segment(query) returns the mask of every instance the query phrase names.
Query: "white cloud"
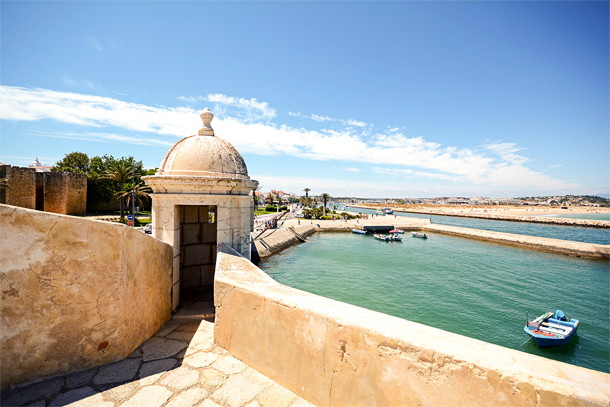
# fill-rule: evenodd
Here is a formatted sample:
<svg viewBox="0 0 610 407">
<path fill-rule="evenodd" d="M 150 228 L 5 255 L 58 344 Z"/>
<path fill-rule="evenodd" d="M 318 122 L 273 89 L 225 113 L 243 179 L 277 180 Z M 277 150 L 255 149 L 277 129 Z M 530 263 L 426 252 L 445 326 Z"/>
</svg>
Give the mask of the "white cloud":
<svg viewBox="0 0 610 407">
<path fill-rule="evenodd" d="M 201 124 L 197 111 L 185 107 L 175 108 L 155 107 L 120 101 L 112 98 L 55 91 L 44 89 L 30 89 L 0 85 L 0 119 L 31 121 L 49 119 L 67 123 L 96 127 L 113 126 L 132 131 L 157 133 L 163 135 L 172 135 L 182 137 L 186 134 L 194 134 Z"/>
<path fill-rule="evenodd" d="M 309 117 L 310 118 L 315 121 L 322 122 L 332 121 L 336 121 L 337 120 L 327 116 L 322 116 L 314 114 Z"/>
<path fill-rule="evenodd" d="M 345 125 L 360 127 L 366 127 L 367 125 L 366 123 L 361 121 L 357 121 L 353 119 L 349 119 L 343 123 L 347 124 Z"/>
<path fill-rule="evenodd" d="M 419 178 L 442 181 L 448 186 L 452 184 L 464 186 L 512 189 L 538 188 L 548 190 L 570 189 L 578 186 L 529 169 L 524 165 L 529 159 L 514 153 L 524 150 L 513 143 L 491 143 L 484 146 L 483 152 L 427 141 L 421 137 L 409 137 L 396 129 L 389 132 L 370 135 L 363 129 L 346 128 L 342 130 L 331 129 L 313 130 L 269 123 L 262 120 L 274 117 L 276 112 L 265 103 L 254 99 L 234 98 L 219 93 L 196 98 L 216 103 L 228 110 L 214 110 L 216 117 L 212 123 L 217 135 L 227 139 L 243 154 L 247 153 L 272 156 L 281 154 L 313 160 L 329 160 L 379 165 L 384 164 L 393 167 L 382 171 L 386 174 L 411 179 Z M 201 126 L 198 110 L 188 107 L 157 107 L 125 102 L 111 98 L 39 89 L 31 89 L 0 85 L 0 120 L 33 121 L 48 119 L 97 128 L 115 127 L 119 130 L 83 133 L 82 137 L 98 141 L 153 145 L 172 145 L 175 141 L 174 136 L 183 137 L 196 133 Z M 121 135 L 120 129 L 134 133 L 148 133 L 160 135 L 162 139 L 146 136 Z M 57 137 L 77 137 L 70 133 L 53 135 Z M 192 100 L 184 96 L 183 101 Z"/>
<path fill-rule="evenodd" d="M 96 50 L 101 52 L 102 51 L 103 51 L 101 44 L 97 41 L 91 37 L 87 36 L 83 38 L 83 42 L 87 45 Z"/>
<path fill-rule="evenodd" d="M 222 94 L 207 94 L 206 100 L 213 103 L 235 107 L 244 111 L 247 113 L 248 118 L 259 117 L 266 120 L 273 119 L 276 115 L 276 111 L 268 106 L 268 102 L 259 102 L 254 98 L 249 99 L 232 97 Z"/>
<path fill-rule="evenodd" d="M 362 170 L 357 168 L 351 167 L 347 168 L 345 168 L 345 171 L 352 172 L 361 172 Z"/>
<path fill-rule="evenodd" d="M 67 133 L 52 133 L 42 132 L 34 135 L 41 137 L 56 138 L 102 142 L 110 142 L 128 144 L 152 146 L 164 146 L 171 147 L 176 143 L 170 141 L 154 139 L 155 138 L 146 138 L 135 136 L 128 136 L 112 133 L 83 132 L 75 133 L 65 132 Z"/>
</svg>

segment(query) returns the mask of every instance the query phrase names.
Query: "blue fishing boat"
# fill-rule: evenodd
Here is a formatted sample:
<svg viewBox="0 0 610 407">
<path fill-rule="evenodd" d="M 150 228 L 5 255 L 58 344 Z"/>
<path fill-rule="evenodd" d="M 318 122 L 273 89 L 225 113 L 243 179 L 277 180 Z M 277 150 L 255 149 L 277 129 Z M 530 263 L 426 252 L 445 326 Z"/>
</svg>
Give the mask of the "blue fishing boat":
<svg viewBox="0 0 610 407">
<path fill-rule="evenodd" d="M 366 235 L 367 231 L 355 229 L 351 229 L 353 233 L 360 234 L 364 235 L 365 233 Z"/>
<path fill-rule="evenodd" d="M 579 320 L 569 318 L 559 309 L 554 312 L 548 312 L 531 321 L 528 320 L 524 329 L 527 334 L 531 336 L 540 348 L 558 346 L 563 345 L 568 343 L 576 333 L 579 325 Z"/>
</svg>

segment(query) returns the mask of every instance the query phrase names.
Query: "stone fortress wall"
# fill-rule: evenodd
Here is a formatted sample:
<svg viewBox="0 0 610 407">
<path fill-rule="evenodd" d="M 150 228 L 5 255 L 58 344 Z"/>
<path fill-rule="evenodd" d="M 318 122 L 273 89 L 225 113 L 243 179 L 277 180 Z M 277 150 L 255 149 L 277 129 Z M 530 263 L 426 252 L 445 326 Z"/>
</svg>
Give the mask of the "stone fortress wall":
<svg viewBox="0 0 610 407">
<path fill-rule="evenodd" d="M 9 183 L 9 188 L 0 190 L 0 203 L 23 207 L 30 209 L 36 209 L 36 173 L 33 169 L 21 167 L 15 167 L 8 165 L 0 165 L 0 178 L 7 178 Z"/>
<path fill-rule="evenodd" d="M 610 400 L 610 375 L 513 350 L 311 294 L 279 284 L 227 245 L 220 245 L 216 268 L 215 291 L 216 320 L 215 325 L 215 341 L 242 361 L 316 405 L 323 406 L 383 406 L 414 405 L 437 406 L 459 405 L 466 406 L 607 406 Z"/>
<path fill-rule="evenodd" d="M 1 293 L 0 314 L 0 344 L 1 354 L 0 381 L 3 389 L 97 366 L 124 359 L 138 346 L 153 335 L 169 318 L 172 310 L 172 246 L 126 226 L 4 205 L 0 205 L 0 289 Z"/>
<path fill-rule="evenodd" d="M 0 178 L 7 178 L 9 188 L 0 190 L 0 204 L 4 204 L 56 213 L 72 215 L 84 215 L 86 211 L 87 185 L 87 178 L 85 174 L 81 174 L 62 172 L 38 172 L 33 168 L 16 167 L 9 165 L 0 165 Z"/>
</svg>

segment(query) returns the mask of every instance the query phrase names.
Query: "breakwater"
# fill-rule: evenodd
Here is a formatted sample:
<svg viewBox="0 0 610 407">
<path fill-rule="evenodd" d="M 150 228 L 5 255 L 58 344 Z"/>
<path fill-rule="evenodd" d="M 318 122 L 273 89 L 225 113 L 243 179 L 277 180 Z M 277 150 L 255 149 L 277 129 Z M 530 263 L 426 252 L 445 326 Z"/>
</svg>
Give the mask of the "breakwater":
<svg viewBox="0 0 610 407">
<path fill-rule="evenodd" d="M 564 254 L 577 257 L 590 258 L 610 258 L 610 246 L 579 242 L 515 234 L 474 229 L 443 225 L 431 224 L 422 227 L 423 231 L 435 232 L 468 238 L 504 244 L 531 249 L 549 252 Z"/>
<path fill-rule="evenodd" d="M 460 217 L 517 222 L 536 223 L 569 226 L 588 227 L 610 229 L 610 221 L 583 219 L 578 219 L 551 217 L 534 216 L 512 215 L 472 212 L 464 212 L 448 211 L 440 208 L 438 209 L 427 208 L 425 209 L 422 208 L 418 209 L 407 210 L 393 209 L 395 212 L 406 213 L 415 213 L 429 215 L 449 216 Z M 352 206 L 361 209 L 377 210 L 378 207 L 363 205 Z"/>
</svg>

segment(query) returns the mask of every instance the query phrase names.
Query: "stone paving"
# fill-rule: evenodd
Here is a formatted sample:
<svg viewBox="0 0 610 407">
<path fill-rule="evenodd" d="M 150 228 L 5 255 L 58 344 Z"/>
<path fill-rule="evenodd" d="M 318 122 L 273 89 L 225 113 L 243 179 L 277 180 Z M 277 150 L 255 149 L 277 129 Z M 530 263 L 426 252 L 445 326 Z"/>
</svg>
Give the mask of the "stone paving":
<svg viewBox="0 0 610 407">
<path fill-rule="evenodd" d="M 190 406 L 205 407 L 282 407 L 312 407 L 313 405 L 245 364 L 214 343 L 213 305 L 208 301 L 191 302 L 183 303 L 181 309 L 159 331 L 124 360 L 3 392 L 0 397 L 0 406 L 80 406 L 103 407 L 186 407 Z"/>
</svg>

